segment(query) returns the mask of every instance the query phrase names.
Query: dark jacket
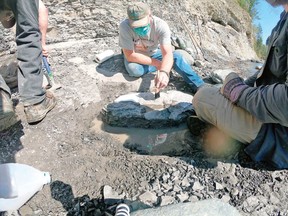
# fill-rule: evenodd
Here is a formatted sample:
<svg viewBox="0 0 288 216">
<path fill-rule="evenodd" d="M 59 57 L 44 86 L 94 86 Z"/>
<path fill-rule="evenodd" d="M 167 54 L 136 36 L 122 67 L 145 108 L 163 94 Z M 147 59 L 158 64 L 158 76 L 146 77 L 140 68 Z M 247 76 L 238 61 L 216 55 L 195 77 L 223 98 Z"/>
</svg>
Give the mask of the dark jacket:
<svg viewBox="0 0 288 216">
<path fill-rule="evenodd" d="M 287 57 L 288 53 L 288 24 L 287 13 L 284 11 L 281 15 L 281 19 L 272 31 L 269 41 L 268 55 L 262 70 L 259 74 L 256 83 L 257 88 L 253 87 L 247 88 L 243 93 L 237 105 L 247 110 L 248 111 L 263 123 L 262 127 L 255 140 L 252 141 L 245 150 L 252 159 L 256 161 L 266 161 L 271 163 L 278 168 L 288 168 L 288 75 L 287 71 L 288 67 L 288 61 Z"/>
</svg>

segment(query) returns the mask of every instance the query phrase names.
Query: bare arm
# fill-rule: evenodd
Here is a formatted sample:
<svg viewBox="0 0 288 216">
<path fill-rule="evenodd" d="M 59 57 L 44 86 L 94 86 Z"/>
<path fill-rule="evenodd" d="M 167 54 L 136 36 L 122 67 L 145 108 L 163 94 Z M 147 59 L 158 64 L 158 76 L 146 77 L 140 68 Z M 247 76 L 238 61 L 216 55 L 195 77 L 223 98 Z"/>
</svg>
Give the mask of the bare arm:
<svg viewBox="0 0 288 216">
<path fill-rule="evenodd" d="M 173 56 L 172 49 L 171 45 L 161 45 L 161 50 L 163 57 L 162 61 L 157 60 L 145 55 L 141 54 L 142 53 L 137 53 L 132 50 L 123 49 L 123 54 L 124 52 L 125 57 L 129 62 L 133 62 L 146 65 L 150 65 L 155 66 L 158 70 L 162 71 L 161 70 L 165 71 L 169 73 L 173 65 Z M 155 84 L 158 89 L 162 89 L 166 87 L 167 86 L 169 81 L 169 77 L 166 73 L 162 73 L 160 72 L 158 78 L 156 75 L 155 80 Z"/>
<path fill-rule="evenodd" d="M 160 68 L 160 70 L 163 70 L 169 73 L 170 72 L 173 65 L 173 56 L 172 47 L 169 43 L 169 45 L 162 45 L 160 46 L 162 54 L 162 59 L 163 57 L 162 62 Z"/>
<path fill-rule="evenodd" d="M 137 53 L 132 50 L 123 49 L 123 52 L 128 62 L 133 62 L 146 65 L 150 65 L 154 66 L 158 69 L 160 69 L 161 63 L 162 62 L 158 60 L 142 54 L 141 53 Z"/>
<path fill-rule="evenodd" d="M 48 10 L 45 6 L 43 2 L 40 0 L 39 1 L 39 25 L 40 31 L 42 36 L 41 37 L 42 50 L 43 56 L 48 56 L 48 51 L 46 45 L 46 36 L 48 25 Z"/>
<path fill-rule="evenodd" d="M 165 88 L 168 85 L 170 76 L 169 76 L 171 69 L 173 65 L 173 59 L 172 46 L 167 44 L 168 45 L 162 45 L 160 46 L 162 54 L 162 60 L 160 68 L 159 67 L 160 73 L 159 72 L 158 76 L 155 76 L 155 84 L 156 88 L 161 89 Z M 164 71 L 165 72 L 160 72 L 162 71 Z"/>
</svg>

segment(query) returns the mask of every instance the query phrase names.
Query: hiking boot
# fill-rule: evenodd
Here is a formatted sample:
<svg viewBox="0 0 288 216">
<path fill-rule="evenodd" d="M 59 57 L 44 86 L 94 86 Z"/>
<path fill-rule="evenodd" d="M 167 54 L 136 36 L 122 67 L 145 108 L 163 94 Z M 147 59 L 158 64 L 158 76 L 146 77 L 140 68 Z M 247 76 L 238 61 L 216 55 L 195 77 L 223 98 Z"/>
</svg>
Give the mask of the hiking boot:
<svg viewBox="0 0 288 216">
<path fill-rule="evenodd" d="M 17 123 L 17 119 L 14 111 L 12 102 L 9 94 L 3 90 L 1 88 L 0 91 L 0 132 L 7 129 L 13 125 Z"/>
<path fill-rule="evenodd" d="M 56 103 L 56 99 L 52 93 L 53 92 L 46 91 L 46 95 L 45 99 L 41 102 L 40 103 L 24 107 L 24 111 L 26 115 L 27 122 L 30 123 L 35 123 L 39 122 L 44 119 L 47 113 L 55 107 Z"/>
<path fill-rule="evenodd" d="M 187 125 L 192 135 L 196 136 L 200 136 L 204 132 L 208 125 L 206 122 L 204 122 L 201 120 L 195 115 L 192 115 L 187 118 Z"/>
</svg>

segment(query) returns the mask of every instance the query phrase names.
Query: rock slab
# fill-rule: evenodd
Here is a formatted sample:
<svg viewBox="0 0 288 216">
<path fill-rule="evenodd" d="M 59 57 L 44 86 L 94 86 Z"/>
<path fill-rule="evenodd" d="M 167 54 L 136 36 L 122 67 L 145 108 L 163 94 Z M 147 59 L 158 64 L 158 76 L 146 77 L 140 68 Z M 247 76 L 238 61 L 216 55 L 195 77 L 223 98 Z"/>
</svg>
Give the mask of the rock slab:
<svg viewBox="0 0 288 216">
<path fill-rule="evenodd" d="M 134 212 L 131 213 L 131 216 L 192 216 L 190 215 L 197 216 L 228 216 L 226 215 L 233 216 L 240 216 L 240 213 L 233 207 L 228 204 L 215 199 L 211 199 L 209 200 L 205 200 L 193 203 L 181 203 L 173 205 L 170 205 L 158 208 L 152 209 L 147 209 Z"/>
<path fill-rule="evenodd" d="M 140 93 L 133 93 L 126 95 L 121 96 L 112 103 L 105 106 L 102 111 L 102 117 L 103 121 L 112 126 L 123 127 L 153 128 L 161 128 L 177 126 L 186 121 L 186 119 L 190 114 L 193 108 L 192 103 L 193 96 L 188 94 L 183 93 L 178 91 L 168 91 L 166 92 L 161 92 L 160 98 L 156 99 L 153 93 L 148 92 Z"/>
</svg>

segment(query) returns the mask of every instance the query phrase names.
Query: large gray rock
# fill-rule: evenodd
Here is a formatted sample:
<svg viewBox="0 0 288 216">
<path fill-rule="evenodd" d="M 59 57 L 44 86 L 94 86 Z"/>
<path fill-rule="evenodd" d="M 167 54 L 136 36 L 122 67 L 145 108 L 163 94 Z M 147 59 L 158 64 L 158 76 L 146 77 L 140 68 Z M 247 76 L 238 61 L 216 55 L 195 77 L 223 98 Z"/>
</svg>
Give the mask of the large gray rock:
<svg viewBox="0 0 288 216">
<path fill-rule="evenodd" d="M 184 122 L 189 115 L 192 108 L 192 103 L 191 103 L 193 96 L 177 91 L 168 91 L 167 93 L 161 92 L 160 98 L 156 99 L 153 93 L 146 92 L 144 93 L 133 93 L 126 95 L 121 96 L 112 103 L 103 108 L 103 121 L 112 126 L 123 127 L 157 128 L 169 127 L 173 126 L 177 126 Z"/>
<path fill-rule="evenodd" d="M 236 209 L 228 204 L 215 199 L 211 199 L 213 200 L 207 200 L 201 201 L 194 203 L 181 203 L 173 205 L 170 205 L 158 208 L 152 209 L 147 209 L 134 212 L 131 213 L 131 216 L 213 216 L 228 216 L 226 215 L 233 216 L 240 216 L 240 214 Z"/>
</svg>

